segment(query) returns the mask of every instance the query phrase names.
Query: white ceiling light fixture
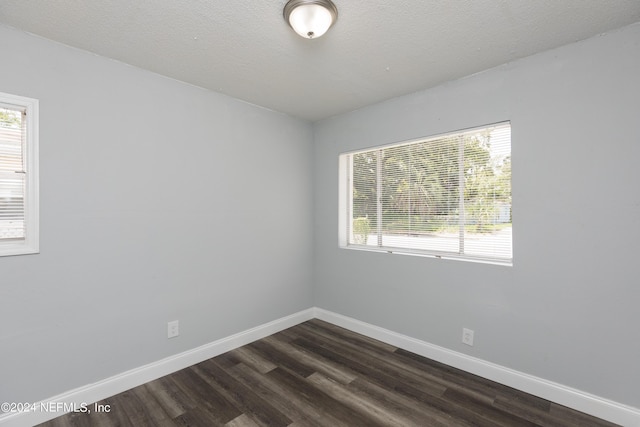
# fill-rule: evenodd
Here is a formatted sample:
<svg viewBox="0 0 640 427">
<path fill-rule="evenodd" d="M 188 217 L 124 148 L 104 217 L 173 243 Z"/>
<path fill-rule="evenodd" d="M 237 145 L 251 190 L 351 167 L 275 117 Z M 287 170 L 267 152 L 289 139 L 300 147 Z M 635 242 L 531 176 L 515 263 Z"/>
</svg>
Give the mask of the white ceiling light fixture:
<svg viewBox="0 0 640 427">
<path fill-rule="evenodd" d="M 289 0 L 284 8 L 283 13 L 285 19 L 297 34 L 305 38 L 317 38 L 323 35 L 335 22 L 337 18 L 338 12 L 337 8 L 331 0 Z"/>
</svg>

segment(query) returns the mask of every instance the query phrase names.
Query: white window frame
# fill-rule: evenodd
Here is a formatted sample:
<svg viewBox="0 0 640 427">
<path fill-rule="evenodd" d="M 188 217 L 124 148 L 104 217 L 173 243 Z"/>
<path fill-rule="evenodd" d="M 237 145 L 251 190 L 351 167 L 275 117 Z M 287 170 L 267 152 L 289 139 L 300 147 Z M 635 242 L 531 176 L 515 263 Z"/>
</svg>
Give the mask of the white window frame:
<svg viewBox="0 0 640 427">
<path fill-rule="evenodd" d="M 25 134 L 23 149 L 23 155 L 25 171 L 24 217 L 25 227 L 25 237 L 20 239 L 0 239 L 0 256 L 9 256 L 39 253 L 39 123 L 39 100 L 0 92 L 0 104 L 6 107 L 26 110 L 26 119 Z"/>
<path fill-rule="evenodd" d="M 414 249 L 398 247 L 388 247 L 382 246 L 380 240 L 377 246 L 350 243 L 349 237 L 352 212 L 353 178 L 351 157 L 356 154 L 371 151 L 433 140 L 498 126 L 511 125 L 509 120 L 492 124 L 470 128 L 422 138 L 372 147 L 339 154 L 339 186 L 338 195 L 339 199 L 338 206 L 339 213 L 338 222 L 339 233 L 338 238 L 339 247 L 344 249 L 361 250 L 375 252 L 423 256 L 441 259 L 450 259 L 508 266 L 513 266 L 513 258 L 508 258 L 475 256 L 469 254 L 431 250 Z M 381 204 L 377 203 L 378 218 L 382 218 Z"/>
</svg>

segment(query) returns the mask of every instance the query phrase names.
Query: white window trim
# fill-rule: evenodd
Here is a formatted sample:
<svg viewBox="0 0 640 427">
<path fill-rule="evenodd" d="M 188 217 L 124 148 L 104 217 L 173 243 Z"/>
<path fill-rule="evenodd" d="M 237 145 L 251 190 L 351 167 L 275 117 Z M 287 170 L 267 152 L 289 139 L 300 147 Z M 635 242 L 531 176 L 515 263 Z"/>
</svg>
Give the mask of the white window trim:
<svg viewBox="0 0 640 427">
<path fill-rule="evenodd" d="M 426 250 L 381 246 L 374 246 L 349 243 L 351 230 L 349 229 L 352 201 L 352 176 L 350 156 L 365 151 L 380 149 L 445 137 L 479 129 L 511 123 L 507 120 L 492 124 L 454 131 L 422 138 L 418 138 L 398 143 L 393 143 L 340 153 L 338 165 L 339 169 L 338 178 L 339 185 L 338 194 L 338 238 L 339 248 L 382 253 L 409 255 L 440 259 L 456 260 L 513 267 L 513 258 L 506 259 L 448 252 L 433 250 Z"/>
<path fill-rule="evenodd" d="M 39 101 L 36 99 L 13 95 L 0 92 L 0 104 L 6 104 L 26 109 L 26 139 L 23 156 L 25 160 L 26 180 L 25 196 L 24 200 L 25 208 L 25 226 L 26 234 L 24 239 L 0 239 L 0 256 L 7 256 L 39 253 L 39 135 Z"/>
</svg>

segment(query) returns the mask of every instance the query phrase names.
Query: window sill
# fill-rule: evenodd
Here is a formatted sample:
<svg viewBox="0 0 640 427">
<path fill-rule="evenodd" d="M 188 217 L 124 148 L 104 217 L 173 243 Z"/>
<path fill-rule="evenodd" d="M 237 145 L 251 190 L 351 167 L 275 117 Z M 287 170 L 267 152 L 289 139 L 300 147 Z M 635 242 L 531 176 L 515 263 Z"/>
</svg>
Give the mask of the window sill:
<svg viewBox="0 0 640 427">
<path fill-rule="evenodd" d="M 499 259 L 473 256 L 442 252 L 429 252 L 425 251 L 399 248 L 358 245 L 350 245 L 346 246 L 340 245 L 340 249 L 354 250 L 372 252 L 400 255 L 405 255 L 446 260 L 463 261 L 477 263 L 511 267 L 513 266 L 513 259 Z"/>
<path fill-rule="evenodd" d="M 0 242 L 0 257 L 21 255 L 38 254 L 39 250 L 37 243 L 35 244 L 30 244 L 24 241 L 11 241 L 7 242 Z"/>
</svg>

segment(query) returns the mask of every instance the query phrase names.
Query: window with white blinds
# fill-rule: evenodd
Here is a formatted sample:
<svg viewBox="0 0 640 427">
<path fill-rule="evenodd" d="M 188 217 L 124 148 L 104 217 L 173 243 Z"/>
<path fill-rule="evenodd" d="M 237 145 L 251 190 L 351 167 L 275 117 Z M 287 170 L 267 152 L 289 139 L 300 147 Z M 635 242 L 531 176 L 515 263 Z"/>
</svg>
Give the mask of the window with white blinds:
<svg viewBox="0 0 640 427">
<path fill-rule="evenodd" d="M 506 122 L 425 139 L 386 146 L 341 155 L 340 245 L 345 247 L 490 262 L 512 265 L 511 136 L 510 123 Z"/>
<path fill-rule="evenodd" d="M 37 142 L 37 122 L 38 104 L 37 100 L 0 93 L 0 255 L 14 255 L 38 252 L 38 221 Z"/>
</svg>

